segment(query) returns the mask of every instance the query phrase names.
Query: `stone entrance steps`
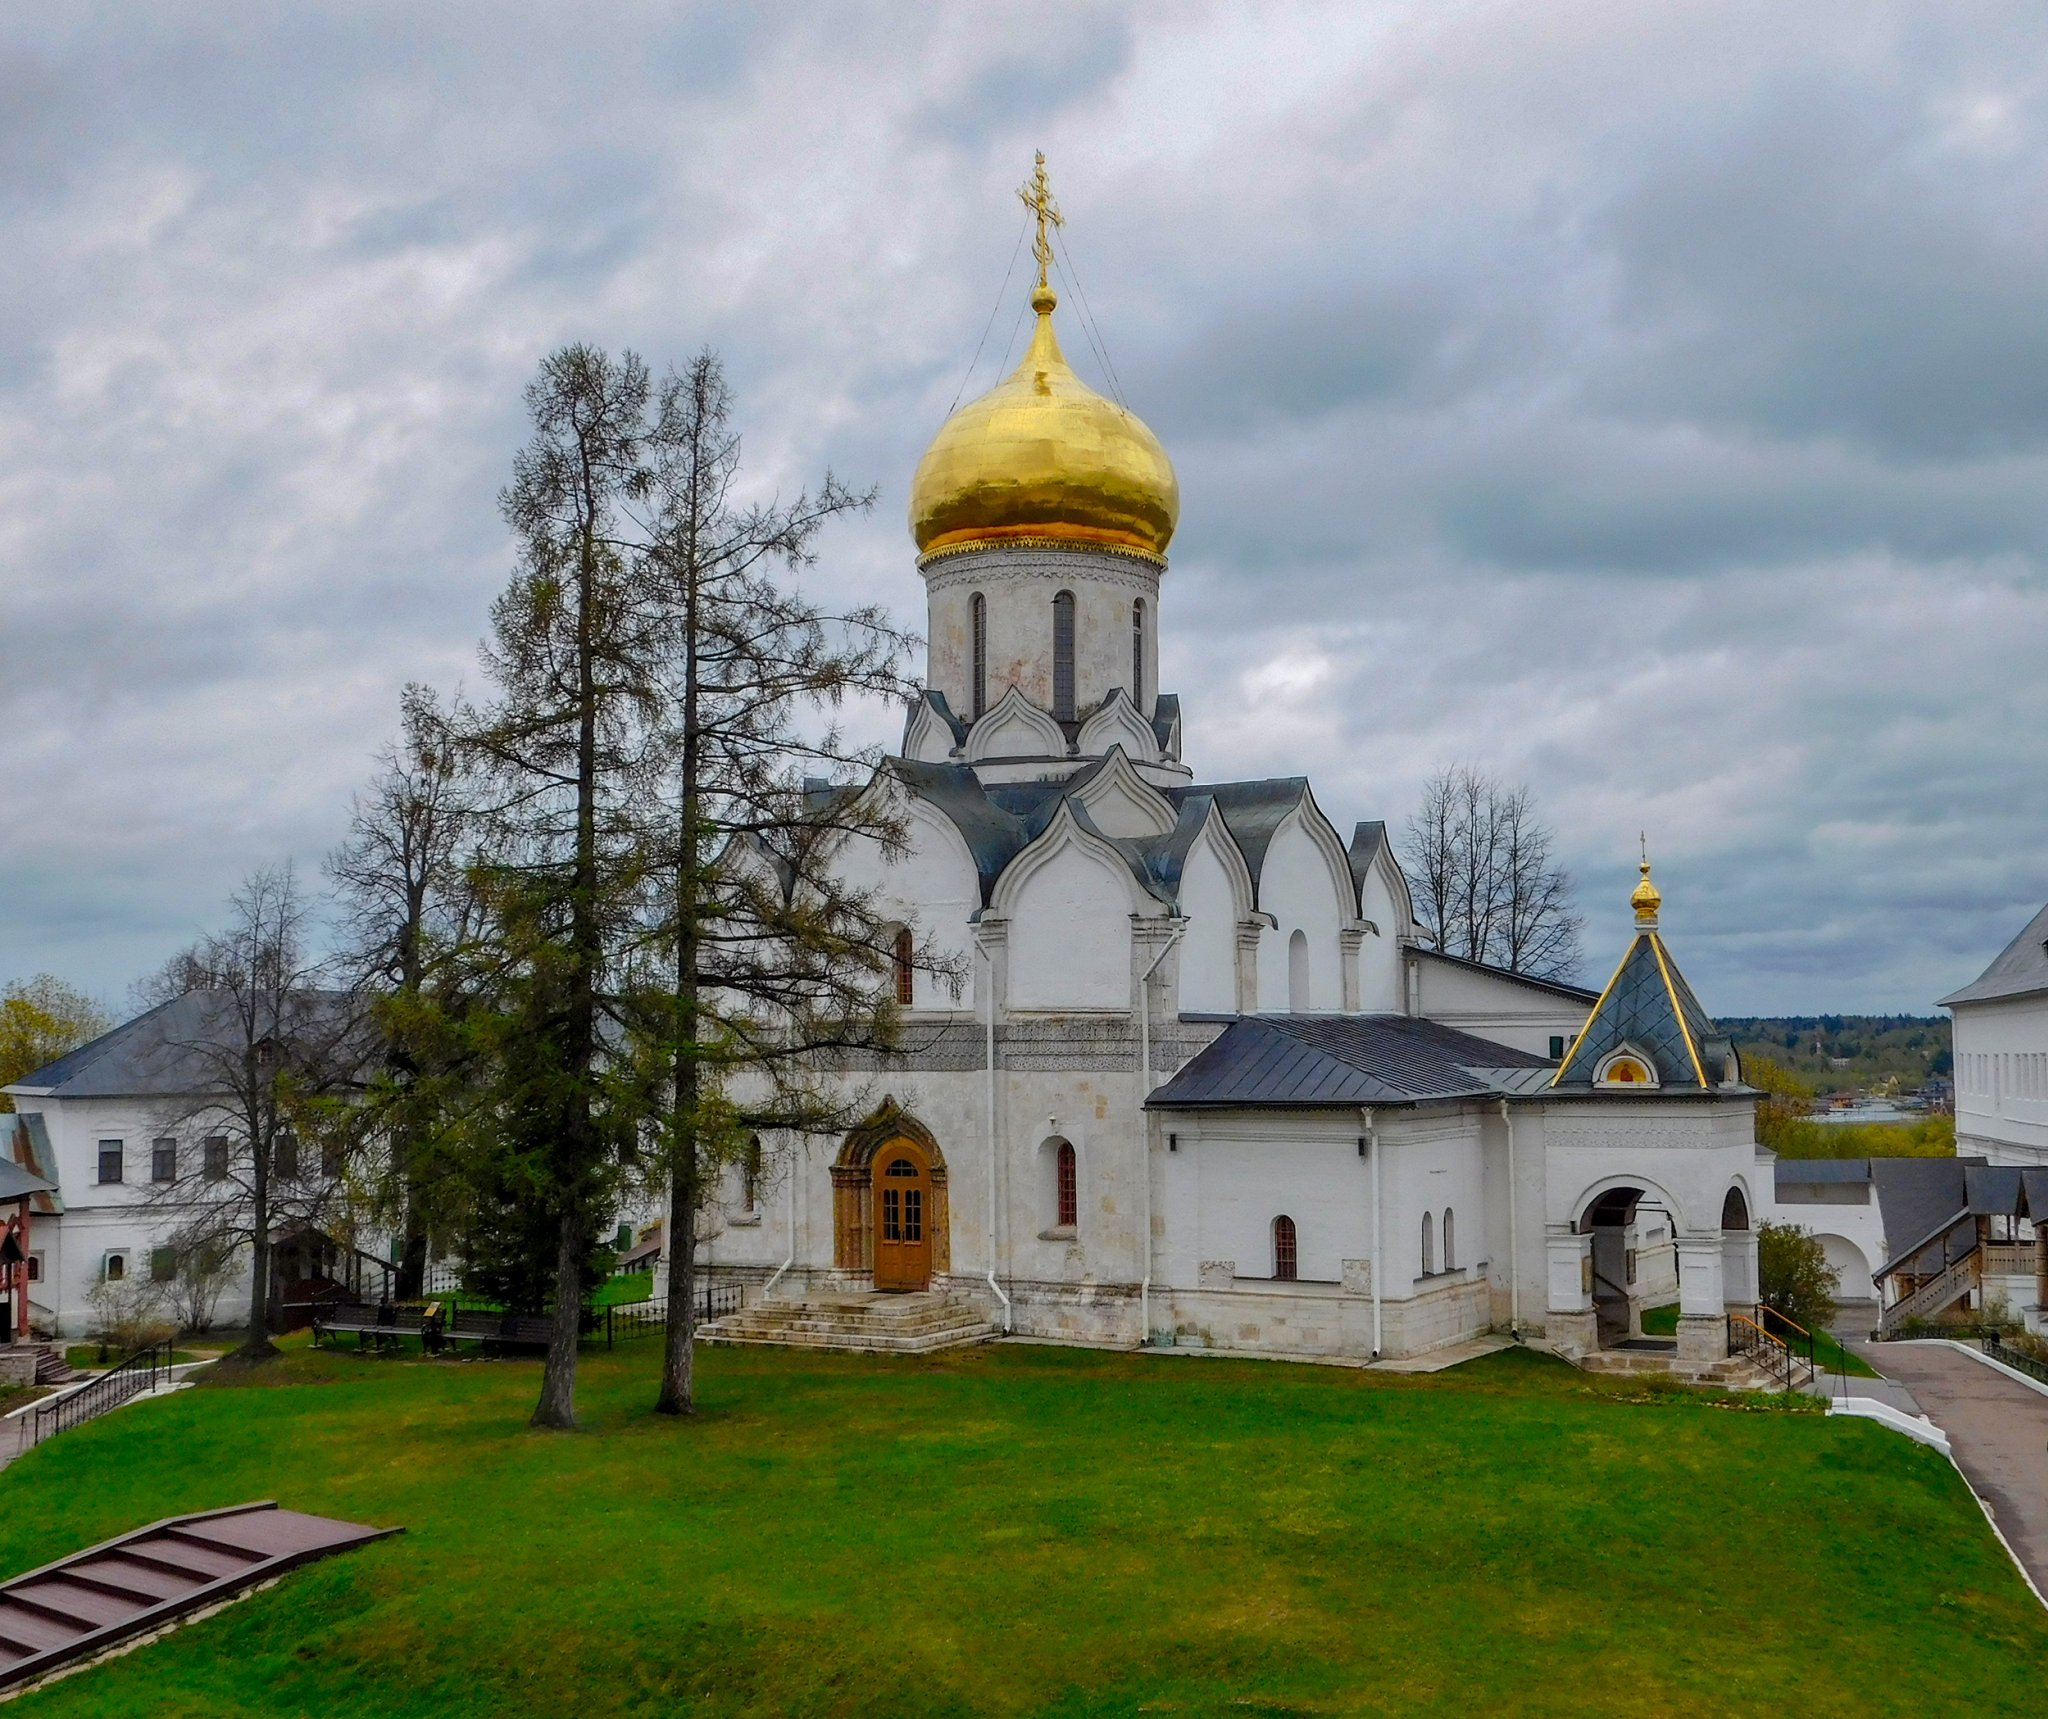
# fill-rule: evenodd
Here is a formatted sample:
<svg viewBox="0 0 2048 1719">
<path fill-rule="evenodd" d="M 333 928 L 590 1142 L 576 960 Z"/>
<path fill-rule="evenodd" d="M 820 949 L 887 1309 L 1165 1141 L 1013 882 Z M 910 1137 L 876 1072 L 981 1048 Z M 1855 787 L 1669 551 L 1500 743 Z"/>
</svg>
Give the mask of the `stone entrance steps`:
<svg viewBox="0 0 2048 1719">
<path fill-rule="evenodd" d="M 1674 1351 L 1605 1349 L 1579 1357 L 1576 1364 L 1584 1371 L 1605 1375 L 1670 1377 L 1690 1384 L 1714 1386 L 1729 1390 L 1782 1390 L 1782 1383 L 1746 1357 L 1734 1356 L 1704 1365 L 1680 1365 Z"/>
<path fill-rule="evenodd" d="M 698 1340 L 712 1344 L 758 1344 L 864 1353 L 919 1354 L 984 1342 L 995 1334 L 995 1327 L 982 1310 L 970 1302 L 927 1292 L 910 1294 L 837 1294 L 790 1302 L 763 1302 L 699 1327 Z"/>
</svg>

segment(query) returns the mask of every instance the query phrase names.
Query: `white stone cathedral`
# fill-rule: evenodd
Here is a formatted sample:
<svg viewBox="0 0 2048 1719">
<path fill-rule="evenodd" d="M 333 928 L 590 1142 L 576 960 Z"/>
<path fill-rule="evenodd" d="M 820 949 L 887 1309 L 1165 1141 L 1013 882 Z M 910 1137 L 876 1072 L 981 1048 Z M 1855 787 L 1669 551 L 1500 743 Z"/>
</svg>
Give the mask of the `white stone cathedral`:
<svg viewBox="0 0 2048 1719">
<path fill-rule="evenodd" d="M 1663 944 L 1646 863 L 1629 954 L 1600 995 L 1443 956 L 1422 942 L 1384 822 L 1333 825 L 1303 778 L 1203 783 L 1183 755 L 1180 700 L 1157 687 L 1158 640 L 1179 488 L 1167 454 L 1144 423 L 1076 378 L 1056 338 L 1041 165 L 1035 333 L 1017 370 L 947 421 L 917 467 L 909 516 L 930 613 L 927 687 L 869 791 L 891 795 L 910 833 L 904 853 L 857 846 L 843 864 L 906 928 L 902 948 L 935 946 L 965 978 L 937 979 L 906 953 L 895 976 L 907 1024 L 902 1052 L 846 1072 L 887 1102 L 845 1140 L 767 1138 L 758 1173 L 732 1175 L 711 1218 L 705 1264 L 769 1310 L 846 1291 L 935 1292 L 1006 1331 L 1110 1342 L 1395 1358 L 1501 1330 L 1579 1356 L 1639 1333 L 1642 1308 L 1680 1301 L 1676 1362 L 1702 1368 L 1726 1353 L 1726 1312 L 1756 1301 L 1752 1219 L 1771 1207 L 1771 1175 L 1754 1142 L 1754 1095 Z"/>
</svg>

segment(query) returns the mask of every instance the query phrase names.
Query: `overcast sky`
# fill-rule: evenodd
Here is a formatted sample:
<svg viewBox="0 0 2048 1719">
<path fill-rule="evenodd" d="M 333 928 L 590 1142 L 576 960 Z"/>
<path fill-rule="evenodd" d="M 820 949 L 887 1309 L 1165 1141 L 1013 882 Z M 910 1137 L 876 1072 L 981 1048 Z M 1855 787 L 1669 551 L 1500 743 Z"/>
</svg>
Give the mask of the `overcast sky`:
<svg viewBox="0 0 2048 1719">
<path fill-rule="evenodd" d="M 961 386 L 1021 232 L 1015 188 L 1045 149 L 1078 271 L 1127 396 L 1176 459 L 1185 503 L 1162 608 L 1162 684 L 1183 693 L 1189 758 L 1203 778 L 1306 773 L 1333 820 L 1404 819 L 1433 768 L 1464 759 L 1531 783 L 1579 880 L 1594 982 L 1619 952 L 1638 829 L 1649 831 L 1672 945 L 1710 1011 L 1922 1010 L 1976 973 L 2048 894 L 2048 16 L 2036 5 L 1349 4 L 1332 7 L 853 7 L 152 4 L 8 8 L 0 26 L 0 782 L 0 980 L 48 968 L 109 998 L 209 924 L 246 869 L 291 856 L 317 872 L 409 679 L 470 683 L 488 604 L 512 563 L 495 501 L 522 433 L 519 393 L 543 352 L 570 339 L 636 348 L 661 366 L 713 345 L 732 369 L 753 480 L 788 493 L 830 468 L 881 490 L 875 515 L 827 538 L 818 580 L 923 617 L 902 511 L 913 464 Z M 1022 303 L 1020 262 L 972 384 L 988 384 Z M 1077 322 L 1062 312 L 1070 358 L 1097 379 Z"/>
</svg>

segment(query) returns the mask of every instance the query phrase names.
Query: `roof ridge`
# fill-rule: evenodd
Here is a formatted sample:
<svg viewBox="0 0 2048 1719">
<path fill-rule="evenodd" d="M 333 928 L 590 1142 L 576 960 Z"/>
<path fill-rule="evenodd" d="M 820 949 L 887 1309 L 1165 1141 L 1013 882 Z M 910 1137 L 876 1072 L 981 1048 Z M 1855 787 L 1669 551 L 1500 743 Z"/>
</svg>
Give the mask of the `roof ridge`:
<svg viewBox="0 0 2048 1719">
<path fill-rule="evenodd" d="M 54 1092 L 68 1084 L 111 1050 L 117 1041 L 131 1034 L 152 1019 L 197 992 L 185 991 L 156 1005 L 87 1041 L 64 1052 L 9 1085 L 14 1086 L 43 1086 Z M 58 1080 L 51 1083 L 37 1078 L 75 1058 L 79 1061 Z"/>
</svg>

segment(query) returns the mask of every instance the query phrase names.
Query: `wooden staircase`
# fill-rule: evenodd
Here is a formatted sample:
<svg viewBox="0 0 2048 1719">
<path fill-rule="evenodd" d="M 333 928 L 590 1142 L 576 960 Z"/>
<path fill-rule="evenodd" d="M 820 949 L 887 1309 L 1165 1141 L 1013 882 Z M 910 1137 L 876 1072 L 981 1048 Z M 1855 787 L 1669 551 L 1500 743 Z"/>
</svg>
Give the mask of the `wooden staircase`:
<svg viewBox="0 0 2048 1719">
<path fill-rule="evenodd" d="M 1884 1309 L 1881 1316 L 1880 1335 L 1887 1336 L 1912 1319 L 1932 1320 L 1966 1294 L 1976 1292 L 1980 1286 L 1979 1255 L 1974 1250 L 1951 1264 L 1942 1272 L 1899 1301 Z"/>
<path fill-rule="evenodd" d="M 988 1341 L 996 1330 L 984 1311 L 972 1302 L 937 1292 L 905 1294 L 855 1293 L 819 1295 L 796 1301 L 764 1301 L 698 1327 L 698 1340 L 710 1344 L 755 1344 L 876 1354 L 921 1354 Z"/>
</svg>

